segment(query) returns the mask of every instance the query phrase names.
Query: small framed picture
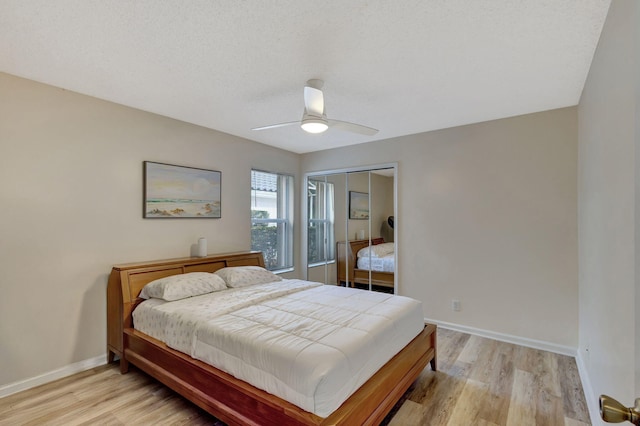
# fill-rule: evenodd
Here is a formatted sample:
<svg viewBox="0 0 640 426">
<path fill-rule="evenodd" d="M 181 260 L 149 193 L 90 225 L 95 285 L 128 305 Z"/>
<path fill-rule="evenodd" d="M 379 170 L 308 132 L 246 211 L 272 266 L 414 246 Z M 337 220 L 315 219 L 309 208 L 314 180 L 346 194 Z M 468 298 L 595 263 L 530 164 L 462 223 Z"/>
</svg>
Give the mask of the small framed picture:
<svg viewBox="0 0 640 426">
<path fill-rule="evenodd" d="M 145 161 L 143 165 L 144 169 L 144 181 L 143 218 L 221 218 L 221 172 L 219 171 L 188 167 Z"/>
<path fill-rule="evenodd" d="M 357 219 L 355 220 L 364 219 L 369 219 L 369 194 L 360 192 L 353 191 L 349 191 L 349 219 Z"/>
</svg>

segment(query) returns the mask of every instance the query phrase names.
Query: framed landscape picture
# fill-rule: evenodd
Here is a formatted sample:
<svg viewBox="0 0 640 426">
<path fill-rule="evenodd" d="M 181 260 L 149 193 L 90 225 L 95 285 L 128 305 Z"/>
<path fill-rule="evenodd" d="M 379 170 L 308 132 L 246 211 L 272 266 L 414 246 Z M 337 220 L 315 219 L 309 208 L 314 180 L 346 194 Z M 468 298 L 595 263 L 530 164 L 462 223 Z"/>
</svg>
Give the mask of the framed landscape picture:
<svg viewBox="0 0 640 426">
<path fill-rule="evenodd" d="M 369 219 L 369 194 L 360 192 L 353 191 L 349 191 L 349 219 Z"/>
<path fill-rule="evenodd" d="M 221 172 L 217 171 L 145 161 L 143 165 L 144 171 L 144 179 L 143 186 L 144 190 L 143 213 L 143 218 L 221 218 Z"/>
</svg>

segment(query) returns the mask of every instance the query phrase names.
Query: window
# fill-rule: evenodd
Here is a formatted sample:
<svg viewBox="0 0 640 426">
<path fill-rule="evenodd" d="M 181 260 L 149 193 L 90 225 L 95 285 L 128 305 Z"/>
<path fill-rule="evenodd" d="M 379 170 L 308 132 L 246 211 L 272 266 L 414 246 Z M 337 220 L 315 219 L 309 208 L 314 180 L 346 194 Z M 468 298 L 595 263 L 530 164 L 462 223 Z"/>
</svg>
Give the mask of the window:
<svg viewBox="0 0 640 426">
<path fill-rule="evenodd" d="M 308 215 L 309 219 L 308 228 L 308 262 L 310 266 L 335 260 L 334 221 L 334 188 L 333 183 L 317 180 L 308 179 Z"/>
<path fill-rule="evenodd" d="M 265 259 L 265 267 L 270 270 L 285 270 L 293 268 L 293 176 L 252 170 L 251 175 L 251 244 L 252 250 L 262 251 Z"/>
</svg>

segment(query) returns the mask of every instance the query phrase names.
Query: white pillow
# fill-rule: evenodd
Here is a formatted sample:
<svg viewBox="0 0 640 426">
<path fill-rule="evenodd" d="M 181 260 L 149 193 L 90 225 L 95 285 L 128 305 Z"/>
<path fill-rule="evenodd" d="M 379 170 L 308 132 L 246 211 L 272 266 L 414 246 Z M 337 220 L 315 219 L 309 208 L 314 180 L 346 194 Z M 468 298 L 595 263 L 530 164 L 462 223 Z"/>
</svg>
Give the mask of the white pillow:
<svg viewBox="0 0 640 426">
<path fill-rule="evenodd" d="M 371 252 L 371 258 L 383 257 L 390 254 L 394 252 L 394 243 L 380 243 L 382 244 L 373 245 L 362 249 L 357 252 L 357 257 L 369 257 L 369 252 Z"/>
<path fill-rule="evenodd" d="M 146 299 L 153 298 L 163 299 L 167 301 L 173 301 L 226 289 L 227 287 L 223 279 L 213 273 L 201 272 L 194 272 L 190 273 L 173 275 L 155 280 L 145 285 L 140 293 L 139 297 Z"/>
<path fill-rule="evenodd" d="M 282 278 L 263 268 L 258 266 L 241 266 L 237 267 L 228 267 L 220 269 L 214 273 L 223 279 L 228 287 L 236 288 L 259 284 L 281 281 Z"/>
</svg>

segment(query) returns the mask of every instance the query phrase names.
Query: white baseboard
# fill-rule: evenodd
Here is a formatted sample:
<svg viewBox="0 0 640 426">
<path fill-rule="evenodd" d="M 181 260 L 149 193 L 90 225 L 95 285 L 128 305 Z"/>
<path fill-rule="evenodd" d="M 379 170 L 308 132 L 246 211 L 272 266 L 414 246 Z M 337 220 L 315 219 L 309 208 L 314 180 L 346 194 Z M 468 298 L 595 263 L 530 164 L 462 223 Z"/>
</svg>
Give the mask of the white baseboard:
<svg viewBox="0 0 640 426">
<path fill-rule="evenodd" d="M 432 323 L 437 325 L 443 328 L 488 338 L 518 345 L 547 351 L 564 355 L 575 357 L 578 349 L 571 347 L 552 343 L 538 340 L 485 330 L 472 327 L 425 318 L 425 322 Z"/>
<path fill-rule="evenodd" d="M 35 377 L 16 382 L 0 387 L 0 398 L 47 383 L 102 365 L 106 364 L 106 355 L 102 355 L 93 358 L 71 364 L 61 368 L 43 374 Z"/>
<path fill-rule="evenodd" d="M 595 394 L 593 390 L 584 360 L 579 351 L 576 357 L 576 361 L 581 381 L 590 416 L 592 425 L 604 425 L 605 423 L 601 418 L 600 414 L 599 399 Z"/>
</svg>

